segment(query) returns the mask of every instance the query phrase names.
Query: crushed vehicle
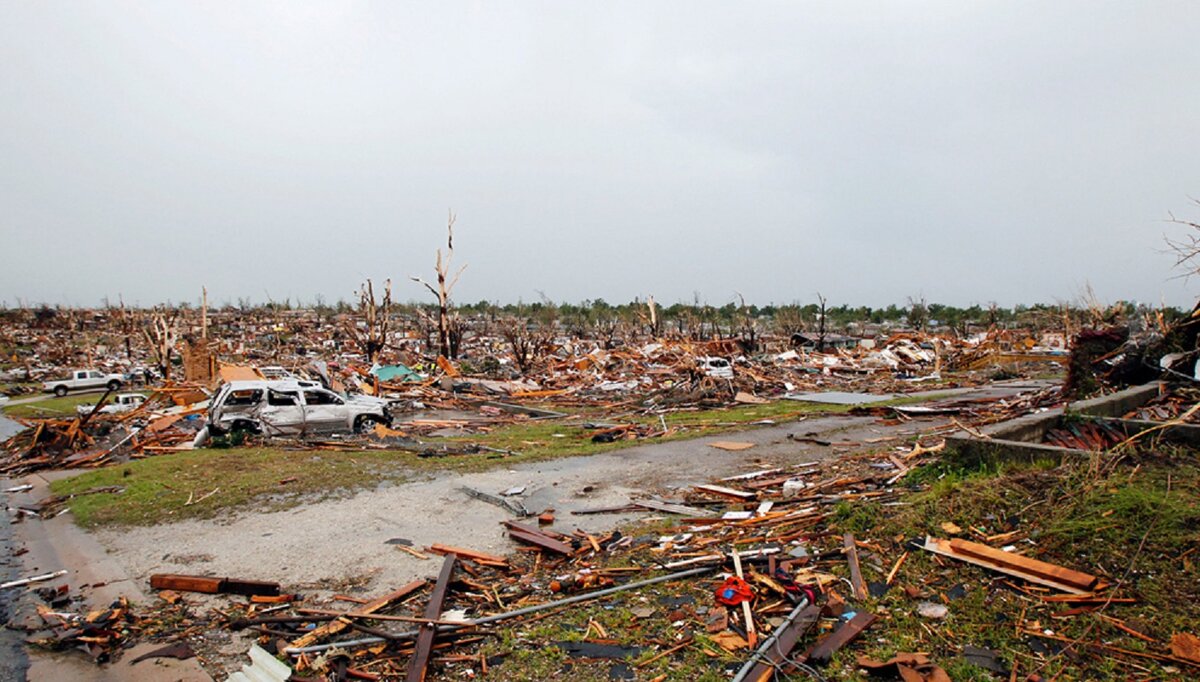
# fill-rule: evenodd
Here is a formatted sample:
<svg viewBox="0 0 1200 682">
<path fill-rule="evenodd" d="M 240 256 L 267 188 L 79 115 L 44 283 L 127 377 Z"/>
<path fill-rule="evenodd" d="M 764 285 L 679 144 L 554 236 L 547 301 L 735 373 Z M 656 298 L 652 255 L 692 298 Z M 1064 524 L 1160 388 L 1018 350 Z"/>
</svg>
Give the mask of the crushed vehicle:
<svg viewBox="0 0 1200 682">
<path fill-rule="evenodd" d="M 363 395 L 343 396 L 326 389 L 316 382 L 291 379 L 287 380 L 249 380 L 228 382 L 221 387 L 211 401 L 208 414 L 208 431 L 211 436 L 237 432 L 271 435 L 298 435 L 302 434 L 362 432 L 372 429 L 378 423 L 389 427 L 392 421 L 389 409 L 394 401 Z"/>
<path fill-rule="evenodd" d="M 696 359 L 697 365 L 704 374 L 709 377 L 731 379 L 734 377 L 734 371 L 731 363 L 727 359 L 720 357 L 701 357 Z"/>
<path fill-rule="evenodd" d="M 105 374 L 97 370 L 74 370 L 69 378 L 43 382 L 43 392 L 52 392 L 59 397 L 65 396 L 68 392 L 92 389 L 103 389 L 116 390 L 125 384 L 126 378 L 121 374 Z"/>
<path fill-rule="evenodd" d="M 125 393 L 116 395 L 111 403 L 107 404 L 100 408 L 98 412 L 102 414 L 118 414 L 130 412 L 136 409 L 146 401 L 146 396 L 135 393 Z M 90 414 L 95 407 L 92 403 L 81 404 L 76 406 L 76 410 L 78 414 L 83 415 Z"/>
</svg>

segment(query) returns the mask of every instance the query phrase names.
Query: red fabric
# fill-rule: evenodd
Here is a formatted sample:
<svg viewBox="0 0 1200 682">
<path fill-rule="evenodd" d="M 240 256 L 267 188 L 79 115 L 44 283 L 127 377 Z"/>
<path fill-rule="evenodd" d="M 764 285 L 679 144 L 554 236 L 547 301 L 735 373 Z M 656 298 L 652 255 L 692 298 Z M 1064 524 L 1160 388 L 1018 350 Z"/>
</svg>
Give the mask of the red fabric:
<svg viewBox="0 0 1200 682">
<path fill-rule="evenodd" d="M 754 592 L 751 586 L 744 580 L 735 576 L 730 576 L 715 592 L 716 599 L 719 603 L 731 606 L 736 606 L 744 602 L 750 601 L 754 599 Z"/>
</svg>

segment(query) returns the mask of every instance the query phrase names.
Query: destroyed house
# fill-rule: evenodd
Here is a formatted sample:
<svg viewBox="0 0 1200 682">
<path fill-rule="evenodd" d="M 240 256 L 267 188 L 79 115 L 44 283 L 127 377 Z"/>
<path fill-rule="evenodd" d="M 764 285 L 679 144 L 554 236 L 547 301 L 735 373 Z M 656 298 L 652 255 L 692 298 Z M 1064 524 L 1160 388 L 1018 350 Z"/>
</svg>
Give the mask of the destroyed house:
<svg viewBox="0 0 1200 682">
<path fill-rule="evenodd" d="M 860 345 L 861 340 L 855 337 L 838 334 L 825 334 L 824 339 L 824 348 L 829 349 L 854 349 Z M 802 332 L 791 335 L 791 343 L 793 347 L 816 349 L 820 345 L 821 339 L 819 334 Z"/>
</svg>

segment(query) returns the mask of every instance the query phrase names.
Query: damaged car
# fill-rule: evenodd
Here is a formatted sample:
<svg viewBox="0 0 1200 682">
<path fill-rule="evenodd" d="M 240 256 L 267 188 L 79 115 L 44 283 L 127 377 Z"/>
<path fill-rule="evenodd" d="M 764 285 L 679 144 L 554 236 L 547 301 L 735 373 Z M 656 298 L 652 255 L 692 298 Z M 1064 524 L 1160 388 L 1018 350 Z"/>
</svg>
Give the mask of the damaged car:
<svg viewBox="0 0 1200 682">
<path fill-rule="evenodd" d="M 358 395 L 342 396 L 313 381 L 285 380 L 234 381 L 223 384 L 211 401 L 208 414 L 208 430 L 211 436 L 237 432 L 271 435 L 295 435 L 321 433 L 344 433 L 369 431 L 379 424 L 390 426 L 392 420 L 389 410 L 391 401 L 369 396 Z"/>
</svg>

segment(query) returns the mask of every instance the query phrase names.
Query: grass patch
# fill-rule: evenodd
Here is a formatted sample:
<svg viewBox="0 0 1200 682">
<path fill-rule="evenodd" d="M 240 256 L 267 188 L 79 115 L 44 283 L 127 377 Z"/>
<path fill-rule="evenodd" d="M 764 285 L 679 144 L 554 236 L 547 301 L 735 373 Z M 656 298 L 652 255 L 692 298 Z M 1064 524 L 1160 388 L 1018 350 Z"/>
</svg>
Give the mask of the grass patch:
<svg viewBox="0 0 1200 682">
<path fill-rule="evenodd" d="M 905 498 L 906 505 L 891 513 L 862 504 L 839 505 L 833 518 L 838 531 L 853 531 L 859 539 L 877 543 L 887 550 L 881 557 L 862 550 L 865 579 L 878 582 L 906 548 L 911 553 L 897 575 L 897 586 L 860 606 L 881 614 L 877 638 L 865 638 L 862 645 L 838 653 L 825 676 L 830 679 L 857 679 L 853 660 L 861 653 L 881 660 L 904 651 L 929 651 L 955 680 L 990 680 L 992 675 L 961 658 L 962 646 L 968 644 L 996 651 L 1007 666 L 1017 665 L 1020 679 L 1036 670 L 1045 678 L 1104 680 L 1126 679 L 1131 662 L 1146 669 L 1144 680 L 1178 679 L 1179 674 L 1148 660 L 1121 659 L 1083 646 L 1055 658 L 1059 643 L 1039 640 L 1019 630 L 1020 626 L 1052 630 L 1056 635 L 1105 643 L 1131 650 L 1166 654 L 1166 644 L 1176 632 L 1194 632 L 1200 613 L 1200 561 L 1190 558 L 1200 546 L 1200 465 L 1194 451 L 1168 450 L 1134 455 L 1106 473 L 1097 473 L 1096 463 L 1080 459 L 1057 467 L 1045 462 L 1028 465 L 996 465 L 973 471 L 935 465 L 913 474 L 924 489 Z M 1023 554 L 1097 575 L 1119 586 L 1119 596 L 1138 598 L 1137 604 L 1112 604 L 1102 613 L 1145 631 L 1158 645 L 1132 638 L 1095 613 L 1080 613 L 1057 619 L 1071 605 L 1045 603 L 1008 586 L 1000 575 L 953 560 L 938 562 L 927 552 L 903 546 L 908 538 L 947 537 L 940 525 L 951 522 L 966 530 L 969 540 L 1016 530 L 1016 535 L 991 544 L 1014 544 Z M 946 602 L 950 613 L 946 621 L 930 621 L 915 614 L 918 601 Z M 902 587 L 920 590 L 921 596 L 910 599 Z"/>
<path fill-rule="evenodd" d="M 50 484 L 54 495 L 68 495 L 103 486 L 123 486 L 123 493 L 86 495 L 71 500 L 70 507 L 77 523 L 87 528 L 105 525 L 149 525 L 170 520 L 210 518 L 230 508 L 258 511 L 285 508 L 320 497 L 334 496 L 387 481 L 403 480 L 406 467 L 402 464 L 410 455 L 392 452 L 364 452 L 292 451 L 254 447 L 224 450 L 216 449 L 167 454 L 100 469 Z M 187 505 L 188 498 L 198 499 L 218 487 L 219 491 L 200 502 Z"/>
<path fill-rule="evenodd" d="M 79 394 L 69 394 L 61 398 L 53 397 L 35 402 L 6 406 L 3 410 L 5 415 L 12 417 L 23 417 L 27 418 L 50 417 L 59 418 L 76 416 L 76 406 L 85 403 L 95 403 L 104 394 L 101 392 Z"/>
</svg>

